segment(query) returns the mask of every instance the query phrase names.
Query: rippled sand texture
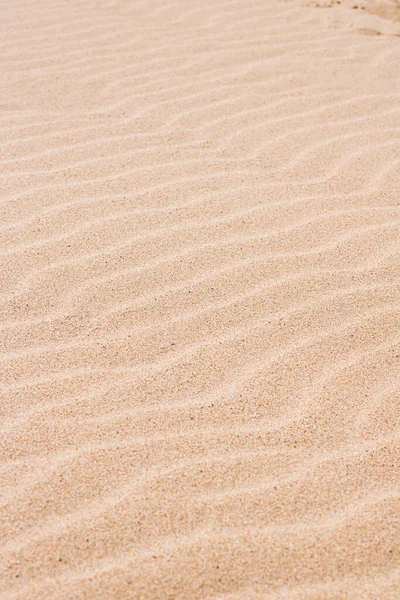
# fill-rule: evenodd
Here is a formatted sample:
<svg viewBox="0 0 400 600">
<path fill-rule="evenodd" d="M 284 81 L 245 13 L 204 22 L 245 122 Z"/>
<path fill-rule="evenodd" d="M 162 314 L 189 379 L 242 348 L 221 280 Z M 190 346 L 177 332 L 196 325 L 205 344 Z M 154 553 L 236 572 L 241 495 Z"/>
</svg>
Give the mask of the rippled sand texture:
<svg viewBox="0 0 400 600">
<path fill-rule="evenodd" d="M 83 1 L 17 0 L 1 3 L 1 281 L 1 600 L 181 599 L 396 600 L 400 599 L 400 41 L 395 35 L 370 36 L 342 26 L 317 7 L 275 0 Z"/>
</svg>

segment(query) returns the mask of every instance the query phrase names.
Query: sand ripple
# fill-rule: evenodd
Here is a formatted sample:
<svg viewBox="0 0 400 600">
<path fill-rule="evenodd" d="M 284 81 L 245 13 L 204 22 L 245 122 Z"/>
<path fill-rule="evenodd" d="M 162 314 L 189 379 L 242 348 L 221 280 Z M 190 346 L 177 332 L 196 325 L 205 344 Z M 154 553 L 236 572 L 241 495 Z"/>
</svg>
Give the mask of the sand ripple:
<svg viewBox="0 0 400 600">
<path fill-rule="evenodd" d="M 0 151 L 2 190 L 0 201 L 0 331 L 1 411 L 0 462 L 1 600 L 136 599 L 398 600 L 400 596 L 400 198 L 400 51 L 398 2 L 359 2 L 244 1 L 76 0 L 20 0 L 2 5 L 1 45 L 2 85 Z"/>
</svg>

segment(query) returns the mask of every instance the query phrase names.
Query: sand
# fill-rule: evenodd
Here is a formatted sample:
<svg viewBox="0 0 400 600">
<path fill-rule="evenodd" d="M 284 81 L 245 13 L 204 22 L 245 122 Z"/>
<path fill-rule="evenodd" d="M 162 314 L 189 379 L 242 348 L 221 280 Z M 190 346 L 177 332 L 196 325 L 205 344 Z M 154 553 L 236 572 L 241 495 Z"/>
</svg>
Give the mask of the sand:
<svg viewBox="0 0 400 600">
<path fill-rule="evenodd" d="M 246 599 L 289 600 L 400 600 L 400 26 L 398 1 L 202 0 L 15 0 L 1 3 L 1 119 L 0 320 L 1 423 L 0 600 Z"/>
</svg>

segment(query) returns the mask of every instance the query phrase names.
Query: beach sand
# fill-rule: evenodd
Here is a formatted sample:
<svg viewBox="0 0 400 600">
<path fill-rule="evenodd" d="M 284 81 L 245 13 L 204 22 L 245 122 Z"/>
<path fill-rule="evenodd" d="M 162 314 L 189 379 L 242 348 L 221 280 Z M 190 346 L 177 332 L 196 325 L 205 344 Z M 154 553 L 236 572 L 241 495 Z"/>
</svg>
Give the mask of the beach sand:
<svg viewBox="0 0 400 600">
<path fill-rule="evenodd" d="M 400 30 L 399 2 L 288 0 L 84 0 L 16 0 L 1 3 L 1 79 L 0 322 L 1 422 L 0 596 L 2 600 L 244 599 L 293 600 L 398 600 L 400 596 Z"/>
</svg>

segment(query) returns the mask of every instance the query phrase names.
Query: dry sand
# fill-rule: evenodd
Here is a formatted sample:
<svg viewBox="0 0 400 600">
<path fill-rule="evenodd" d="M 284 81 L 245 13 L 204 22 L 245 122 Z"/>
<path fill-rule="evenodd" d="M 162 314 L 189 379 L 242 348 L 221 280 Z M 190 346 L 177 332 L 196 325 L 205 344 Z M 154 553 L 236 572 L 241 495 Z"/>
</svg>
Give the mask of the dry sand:
<svg viewBox="0 0 400 600">
<path fill-rule="evenodd" d="M 181 599 L 396 600 L 400 599 L 400 32 L 399 2 L 334 2 L 262 0 L 63 0 L 2 0 L 1 5 L 1 343 L 1 600 Z"/>
</svg>

